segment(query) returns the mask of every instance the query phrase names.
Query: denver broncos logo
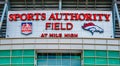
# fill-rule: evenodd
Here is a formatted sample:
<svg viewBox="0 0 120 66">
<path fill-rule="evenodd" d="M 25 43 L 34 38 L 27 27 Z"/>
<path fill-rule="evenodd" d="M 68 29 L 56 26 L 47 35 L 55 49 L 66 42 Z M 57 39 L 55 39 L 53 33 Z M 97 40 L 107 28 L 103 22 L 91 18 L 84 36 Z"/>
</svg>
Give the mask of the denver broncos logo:
<svg viewBox="0 0 120 66">
<path fill-rule="evenodd" d="M 95 31 L 96 32 L 103 33 L 105 31 L 100 27 L 91 22 L 87 23 L 83 23 L 85 24 L 81 27 L 85 30 L 88 31 L 93 35 Z"/>
</svg>

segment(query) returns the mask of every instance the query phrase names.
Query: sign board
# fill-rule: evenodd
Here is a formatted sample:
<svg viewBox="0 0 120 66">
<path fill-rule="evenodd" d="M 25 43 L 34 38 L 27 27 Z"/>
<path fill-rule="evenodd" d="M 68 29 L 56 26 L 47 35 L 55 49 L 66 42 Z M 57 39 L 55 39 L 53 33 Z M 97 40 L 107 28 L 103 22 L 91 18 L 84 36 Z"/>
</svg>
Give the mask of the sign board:
<svg viewBox="0 0 120 66">
<path fill-rule="evenodd" d="M 8 12 L 7 25 L 6 38 L 34 38 L 32 37 L 39 38 L 113 38 L 113 27 L 112 16 L 112 12 L 110 11 L 83 11 L 61 10 L 62 11 L 56 10 L 52 10 L 54 11 L 10 11 Z"/>
</svg>

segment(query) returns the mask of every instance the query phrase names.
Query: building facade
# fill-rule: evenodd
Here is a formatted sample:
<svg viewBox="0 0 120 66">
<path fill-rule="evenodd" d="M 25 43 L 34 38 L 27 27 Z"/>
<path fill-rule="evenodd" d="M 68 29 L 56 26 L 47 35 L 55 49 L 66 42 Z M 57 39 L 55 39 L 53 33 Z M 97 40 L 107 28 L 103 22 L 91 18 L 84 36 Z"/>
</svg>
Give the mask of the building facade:
<svg viewBox="0 0 120 66">
<path fill-rule="evenodd" d="M 0 7 L 1 11 L 0 15 L 1 22 L 0 49 L 0 66 L 120 66 L 120 36 L 119 25 L 120 19 L 119 15 L 120 5 L 120 0 L 1 0 L 0 3 Z"/>
</svg>

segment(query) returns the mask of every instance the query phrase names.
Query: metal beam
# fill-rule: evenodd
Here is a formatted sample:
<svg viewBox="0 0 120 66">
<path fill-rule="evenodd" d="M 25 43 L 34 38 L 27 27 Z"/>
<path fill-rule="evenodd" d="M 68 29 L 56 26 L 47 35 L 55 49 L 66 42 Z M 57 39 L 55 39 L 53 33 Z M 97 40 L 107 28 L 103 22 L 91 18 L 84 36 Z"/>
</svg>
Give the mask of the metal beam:
<svg viewBox="0 0 120 66">
<path fill-rule="evenodd" d="M 120 28 L 120 17 L 118 8 L 117 3 L 117 2 L 114 3 L 115 9 L 115 10 L 117 17 L 119 25 Z"/>
<path fill-rule="evenodd" d="M 7 6 L 7 2 L 5 2 L 4 7 L 1 18 L 0 23 L 0 30 L 4 19 L 4 17 L 6 12 Z"/>
<path fill-rule="evenodd" d="M 59 10 L 62 10 L 62 0 L 59 0 Z"/>
</svg>

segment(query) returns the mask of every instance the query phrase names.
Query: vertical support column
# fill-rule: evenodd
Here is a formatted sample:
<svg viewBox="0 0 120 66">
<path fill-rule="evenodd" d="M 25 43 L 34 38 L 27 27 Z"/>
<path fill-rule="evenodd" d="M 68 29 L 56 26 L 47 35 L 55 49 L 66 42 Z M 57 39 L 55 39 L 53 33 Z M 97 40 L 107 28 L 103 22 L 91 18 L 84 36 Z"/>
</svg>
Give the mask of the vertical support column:
<svg viewBox="0 0 120 66">
<path fill-rule="evenodd" d="M 7 17 L 8 11 L 10 8 L 10 4 L 9 0 L 6 0 L 7 7 L 6 8 L 6 19 Z"/>
<path fill-rule="evenodd" d="M 59 0 L 59 10 L 62 10 L 62 0 Z"/>
<path fill-rule="evenodd" d="M 9 11 L 10 7 L 10 0 L 7 0 L 7 4 L 8 4 L 7 8 Z"/>
<path fill-rule="evenodd" d="M 35 6 L 36 2 L 37 1 L 33 0 L 33 9 L 37 8 Z"/>
<path fill-rule="evenodd" d="M 113 20 L 113 33 L 114 35 L 113 35 L 115 39 L 115 6 L 114 4 L 115 0 L 113 0 L 112 6 L 113 4 L 112 8 L 112 12 L 113 18 L 112 16 Z"/>
<path fill-rule="evenodd" d="M 34 50 L 34 66 L 37 66 L 37 53 L 35 49 Z"/>
</svg>

